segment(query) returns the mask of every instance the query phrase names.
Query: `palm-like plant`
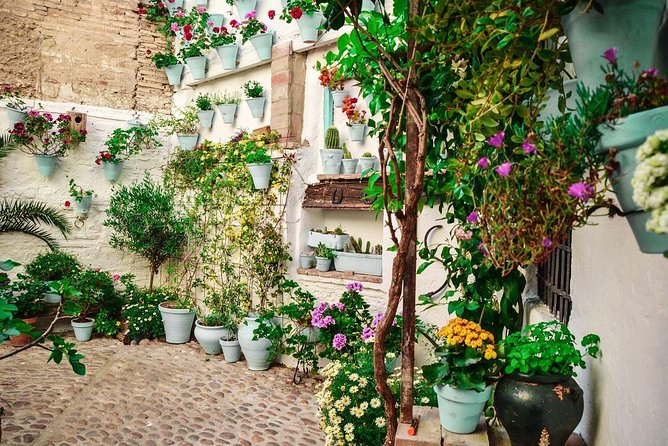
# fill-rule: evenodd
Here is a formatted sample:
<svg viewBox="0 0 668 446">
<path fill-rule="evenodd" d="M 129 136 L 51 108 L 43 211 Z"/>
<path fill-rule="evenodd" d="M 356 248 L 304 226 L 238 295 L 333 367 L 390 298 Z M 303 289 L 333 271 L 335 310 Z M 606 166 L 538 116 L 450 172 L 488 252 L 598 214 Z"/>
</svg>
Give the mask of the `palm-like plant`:
<svg viewBox="0 0 668 446">
<path fill-rule="evenodd" d="M 4 158 L 8 155 L 10 151 L 14 149 L 15 147 L 14 145 L 10 144 L 11 140 L 11 135 L 7 134 L 0 134 L 0 159 Z"/>
<path fill-rule="evenodd" d="M 71 225 L 57 208 L 53 207 L 41 202 L 3 199 L 0 203 L 0 233 L 15 232 L 20 232 L 34 236 L 45 242 L 52 249 L 56 249 L 59 245 L 53 236 L 43 225 L 54 227 L 65 237 L 71 232 Z"/>
</svg>

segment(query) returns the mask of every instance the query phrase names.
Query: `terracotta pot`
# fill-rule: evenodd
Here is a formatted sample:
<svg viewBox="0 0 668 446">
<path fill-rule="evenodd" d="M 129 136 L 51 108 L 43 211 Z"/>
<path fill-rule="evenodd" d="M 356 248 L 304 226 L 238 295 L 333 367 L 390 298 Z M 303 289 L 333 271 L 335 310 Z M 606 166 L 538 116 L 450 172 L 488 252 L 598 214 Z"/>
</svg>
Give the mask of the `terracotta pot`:
<svg viewBox="0 0 668 446">
<path fill-rule="evenodd" d="M 32 338 L 28 335 L 23 333 L 17 336 L 13 336 L 9 337 L 10 343 L 13 347 L 21 347 L 31 342 Z M 33 318 L 21 319 L 26 323 L 30 325 L 35 326 L 37 322 L 38 318 L 36 317 L 31 317 Z"/>
</svg>

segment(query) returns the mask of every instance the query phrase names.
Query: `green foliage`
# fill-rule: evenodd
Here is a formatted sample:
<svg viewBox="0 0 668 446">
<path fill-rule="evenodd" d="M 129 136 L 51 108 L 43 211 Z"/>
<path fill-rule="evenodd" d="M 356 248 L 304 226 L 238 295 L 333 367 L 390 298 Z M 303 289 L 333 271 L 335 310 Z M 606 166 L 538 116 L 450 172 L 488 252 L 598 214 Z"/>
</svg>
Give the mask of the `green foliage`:
<svg viewBox="0 0 668 446">
<path fill-rule="evenodd" d="M 77 374 L 83 376 L 86 372 L 86 368 L 84 364 L 79 361 L 85 357 L 77 352 L 76 348 L 74 350 L 75 344 L 66 342 L 62 337 L 51 335 L 47 339 L 51 341 L 53 345 L 51 349 L 51 353 L 47 361 L 49 363 L 52 359 L 57 365 L 62 361 L 63 357 L 67 358 L 73 371 Z"/>
<path fill-rule="evenodd" d="M 195 101 L 195 103 L 198 109 L 202 111 L 212 110 L 212 96 L 209 94 L 205 94 L 199 93 Z"/>
<path fill-rule="evenodd" d="M 212 48 L 216 48 L 225 45 L 235 45 L 238 33 L 237 28 L 221 26 L 220 28 L 214 27 L 210 35 L 211 43 Z"/>
<path fill-rule="evenodd" d="M 213 102 L 217 105 L 226 104 L 232 104 L 239 105 L 241 101 L 241 94 L 237 91 L 229 92 L 227 90 L 213 94 L 212 98 Z"/>
<path fill-rule="evenodd" d="M 41 202 L 18 200 L 11 200 L 3 199 L 0 203 L 0 233 L 19 232 L 36 237 L 46 243 L 49 248 L 53 250 L 58 248 L 58 243 L 50 232 L 41 226 L 55 227 L 65 238 L 70 234 L 72 227 L 68 220 L 59 209 Z"/>
<path fill-rule="evenodd" d="M 86 130 L 79 131 L 71 128 L 71 117 L 66 114 L 61 114 L 55 117 L 50 113 L 31 110 L 24 121 L 16 124 L 9 132 L 12 136 L 12 141 L 19 145 L 21 150 L 29 155 L 64 156 L 78 143 L 85 140 Z"/>
<path fill-rule="evenodd" d="M 577 376 L 574 367 L 587 368 L 583 358 L 588 355 L 595 358 L 599 351 L 598 343 L 601 341 L 598 335 L 590 334 L 583 337 L 581 344 L 585 349 L 584 355 L 577 349 L 575 337 L 566 326 L 556 321 L 528 325 L 520 332 L 514 333 L 501 341 L 499 351 L 505 362 L 505 374 L 518 373 L 531 376 L 536 375 L 546 375 Z"/>
<path fill-rule="evenodd" d="M 319 243 L 315 250 L 315 254 L 317 258 L 318 257 L 329 259 L 334 259 L 335 255 L 334 251 L 323 243 Z"/>
<path fill-rule="evenodd" d="M 246 164 L 265 164 L 271 162 L 271 157 L 268 152 L 266 148 L 262 147 L 257 147 L 246 154 Z"/>
<path fill-rule="evenodd" d="M 0 160 L 6 157 L 16 146 L 12 143 L 10 134 L 2 133 L 0 136 Z"/>
<path fill-rule="evenodd" d="M 191 57 L 197 57 L 205 55 L 206 51 L 213 47 L 208 30 L 208 20 L 209 16 L 206 11 L 200 13 L 196 7 L 192 7 L 184 16 L 173 16 L 169 17 L 163 29 L 173 33 L 172 24 L 175 23 L 178 27 L 179 31 L 177 35 L 180 39 L 180 47 L 178 53 L 180 59 L 185 60 Z"/>
<path fill-rule="evenodd" d="M 325 149 L 334 150 L 339 149 L 340 145 L 340 137 L 339 130 L 334 126 L 327 128 L 325 135 Z"/>
<path fill-rule="evenodd" d="M 120 310 L 120 303 L 115 290 L 113 281 L 109 273 L 93 269 L 86 269 L 81 271 L 73 277 L 59 280 L 51 283 L 51 286 L 61 294 L 66 304 L 63 308 L 63 312 L 69 315 L 76 316 L 76 320 L 83 321 L 91 316 L 92 309 L 99 306 L 106 306 L 109 311 L 114 312 Z"/>
<path fill-rule="evenodd" d="M 165 261 L 182 253 L 186 240 L 188 218 L 182 215 L 177 209 L 174 199 L 174 192 L 163 187 L 146 176 L 144 180 L 115 190 L 110 199 L 110 205 L 106 212 L 108 218 L 102 223 L 113 231 L 110 241 L 112 247 L 127 250 L 143 257 L 151 264 L 149 291 L 152 289 L 153 276 Z"/>
<path fill-rule="evenodd" d="M 84 197 L 88 197 L 94 194 L 94 190 L 85 190 L 75 182 L 75 180 L 69 177 L 69 192 L 71 197 L 76 201 L 81 202 Z"/>
<path fill-rule="evenodd" d="M 167 41 L 163 52 L 158 52 L 153 54 L 151 58 L 156 68 L 160 69 L 168 67 L 174 65 L 176 65 L 183 62 L 174 54 L 173 42 Z"/>
<path fill-rule="evenodd" d="M 114 130 L 105 142 L 106 150 L 100 151 L 95 161 L 98 165 L 103 162 L 109 162 L 117 164 L 126 160 L 142 151 L 160 147 L 162 145 L 157 139 L 158 134 L 155 128 L 146 126 L 134 126 L 127 129 L 123 129 L 119 128 Z"/>
<path fill-rule="evenodd" d="M 266 33 L 268 29 L 266 25 L 255 17 L 247 18 L 241 22 L 239 27 L 237 28 L 242 37 L 242 44 L 247 42 L 250 38 L 260 34 Z"/>
<path fill-rule="evenodd" d="M 343 152 L 343 159 L 352 159 L 352 155 L 350 151 L 347 148 L 345 143 L 343 143 L 341 147 L 341 148 Z"/>
<path fill-rule="evenodd" d="M 244 93 L 247 98 L 259 98 L 263 96 L 264 89 L 262 85 L 257 81 L 251 80 L 253 81 L 248 81 L 242 85 Z"/>
<path fill-rule="evenodd" d="M 45 313 L 46 309 L 46 305 L 43 299 L 45 293 L 50 289 L 44 282 L 22 274 L 18 274 L 17 279 L 7 286 L 0 288 L 0 297 L 10 304 L 15 306 L 14 316 L 23 319 L 28 319 Z"/>
<path fill-rule="evenodd" d="M 372 153 L 368 152 L 364 152 L 361 157 L 362 158 L 373 158 L 375 157 Z"/>
<path fill-rule="evenodd" d="M 44 281 L 52 281 L 75 276 L 81 269 L 81 265 L 74 255 L 59 250 L 43 252 L 39 254 L 29 263 L 25 267 L 25 273 L 36 279 Z"/>
<path fill-rule="evenodd" d="M 120 279 L 124 286 L 124 290 L 122 294 L 125 304 L 122 308 L 121 317 L 127 321 L 128 335 L 133 338 L 145 338 L 152 339 L 157 337 L 164 336 L 164 328 L 159 309 L 159 304 L 168 301 L 173 301 L 179 297 L 172 291 L 165 289 L 157 288 L 150 292 L 147 290 L 139 289 L 134 282 L 133 276 L 129 275 L 125 275 Z"/>
<path fill-rule="evenodd" d="M 169 134 L 198 134 L 200 123 L 196 107 L 189 106 L 181 109 L 176 109 L 176 115 L 163 117 L 159 116 L 155 116 L 148 125 L 149 128 L 165 131 Z"/>
</svg>

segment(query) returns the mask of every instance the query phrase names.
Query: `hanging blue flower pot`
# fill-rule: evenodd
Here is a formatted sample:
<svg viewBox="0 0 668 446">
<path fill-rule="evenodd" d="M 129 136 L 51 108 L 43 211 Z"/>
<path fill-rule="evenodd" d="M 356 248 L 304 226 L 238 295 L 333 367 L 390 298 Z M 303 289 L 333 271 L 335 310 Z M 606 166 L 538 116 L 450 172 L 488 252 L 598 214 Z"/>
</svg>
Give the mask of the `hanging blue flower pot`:
<svg viewBox="0 0 668 446">
<path fill-rule="evenodd" d="M 259 98 L 247 98 L 246 101 L 253 117 L 258 119 L 263 117 L 264 113 L 264 108 L 266 100 L 264 96 Z"/>
<path fill-rule="evenodd" d="M 50 155 L 35 155 L 34 157 L 37 164 L 40 175 L 44 177 L 50 177 L 53 173 L 55 169 L 57 161 L 57 157 Z"/>
<path fill-rule="evenodd" d="M 298 25 L 303 42 L 307 44 L 315 43 L 318 39 L 319 30 L 320 26 L 324 20 L 323 14 L 319 12 L 304 13 L 300 18 L 296 20 Z"/>
<path fill-rule="evenodd" d="M 191 74 L 194 80 L 200 80 L 206 78 L 206 74 L 207 58 L 204 56 L 197 56 L 195 57 L 186 58 L 185 60 L 191 72 Z"/>
<path fill-rule="evenodd" d="M 272 50 L 274 33 L 271 32 L 259 34 L 254 36 L 249 39 L 255 49 L 258 56 L 260 60 L 270 60 L 272 57 Z"/>
<path fill-rule="evenodd" d="M 212 125 L 215 114 L 215 110 L 201 110 L 197 112 L 198 116 L 200 122 L 202 127 L 208 129 L 212 128 Z"/>
<path fill-rule="evenodd" d="M 236 113 L 238 106 L 237 104 L 218 104 L 217 106 L 221 114 L 224 124 L 233 124 L 234 122 Z"/>
<path fill-rule="evenodd" d="M 209 34 L 213 32 L 213 28 L 218 28 L 222 27 L 224 19 L 224 15 L 222 14 L 209 14 L 209 18 L 207 22 Z"/>
<path fill-rule="evenodd" d="M 183 71 L 185 66 L 184 64 L 177 64 L 164 67 L 164 70 L 166 74 L 168 79 L 169 85 L 176 86 L 181 84 L 181 80 Z"/>
<path fill-rule="evenodd" d="M 273 162 L 267 163 L 254 163 L 246 165 L 250 172 L 252 177 L 255 189 L 267 189 L 269 186 L 271 176 L 271 172 L 273 167 Z"/>
<path fill-rule="evenodd" d="M 106 179 L 111 182 L 115 182 L 119 177 L 121 173 L 123 166 L 123 162 L 114 163 L 112 162 L 103 162 L 103 166 L 104 174 Z"/>
<path fill-rule="evenodd" d="M 8 122 L 8 129 L 11 130 L 13 129 L 16 123 L 24 122 L 27 116 L 27 113 L 22 111 L 13 109 L 8 107 L 6 107 Z"/>
<path fill-rule="evenodd" d="M 245 19 L 246 15 L 256 9 L 257 0 L 234 0 L 234 4 L 241 20 Z"/>
<path fill-rule="evenodd" d="M 239 49 L 238 45 L 224 45 L 216 48 L 216 51 L 222 63 L 223 68 L 226 70 L 232 70 L 236 69 L 237 65 L 237 58 Z"/>
<path fill-rule="evenodd" d="M 177 134 L 177 138 L 180 146 L 182 150 L 188 151 L 192 151 L 196 147 L 199 138 L 199 134 L 192 134 L 194 135 L 186 134 Z"/>
<path fill-rule="evenodd" d="M 77 199 L 73 197 L 73 200 L 75 205 L 75 209 L 77 214 L 87 214 L 89 211 L 91 204 L 92 200 L 92 196 L 88 195 L 89 196 L 85 196 L 81 197 L 78 201 Z"/>
</svg>

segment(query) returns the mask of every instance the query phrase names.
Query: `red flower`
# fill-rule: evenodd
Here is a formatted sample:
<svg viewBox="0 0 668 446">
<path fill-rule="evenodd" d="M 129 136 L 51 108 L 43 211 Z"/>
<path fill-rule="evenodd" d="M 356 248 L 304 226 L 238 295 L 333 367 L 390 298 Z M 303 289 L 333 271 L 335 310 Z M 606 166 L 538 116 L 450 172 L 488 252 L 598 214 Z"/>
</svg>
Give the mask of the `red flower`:
<svg viewBox="0 0 668 446">
<path fill-rule="evenodd" d="M 218 27 L 213 27 L 212 30 L 215 33 L 220 33 L 221 29 Z"/>
<path fill-rule="evenodd" d="M 107 159 L 111 159 L 111 154 L 107 152 L 103 154 L 103 158 Z"/>
<path fill-rule="evenodd" d="M 188 24 L 183 27 L 183 32 L 186 33 L 191 33 L 192 29 L 192 25 Z"/>
<path fill-rule="evenodd" d="M 148 55 L 152 54 L 152 52 L 149 48 L 148 50 L 147 48 L 146 53 Z"/>
<path fill-rule="evenodd" d="M 234 19 L 230 21 L 230 26 L 234 27 L 232 28 L 237 28 L 239 26 L 239 22 L 235 19 Z"/>
<path fill-rule="evenodd" d="M 98 166 L 99 165 L 101 164 L 101 160 L 100 158 L 96 158 L 95 162 Z"/>
<path fill-rule="evenodd" d="M 269 10 L 268 13 L 268 17 L 273 20 L 275 16 L 275 10 Z"/>
<path fill-rule="evenodd" d="M 147 14 L 147 10 L 143 8 L 139 8 L 136 12 L 137 14 L 142 15 Z"/>
<path fill-rule="evenodd" d="M 69 208 L 71 206 L 71 202 L 69 201 L 65 201 L 64 205 Z"/>
<path fill-rule="evenodd" d="M 193 34 L 191 33 L 184 33 L 184 38 L 186 41 L 190 41 L 193 37 Z"/>
<path fill-rule="evenodd" d="M 299 7 L 295 7 L 291 9 L 290 14 L 292 18 L 296 20 L 302 17 L 303 13 L 303 12 Z"/>
</svg>

